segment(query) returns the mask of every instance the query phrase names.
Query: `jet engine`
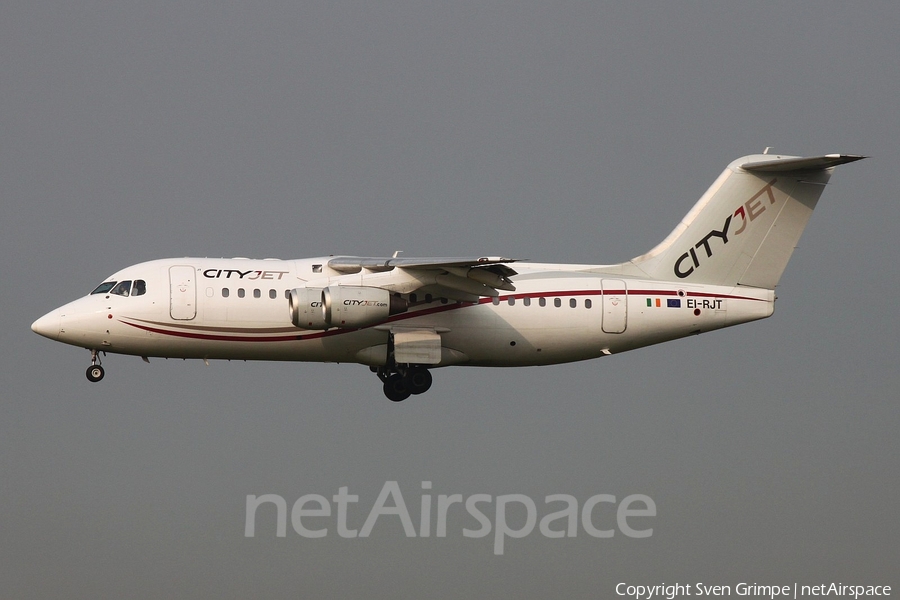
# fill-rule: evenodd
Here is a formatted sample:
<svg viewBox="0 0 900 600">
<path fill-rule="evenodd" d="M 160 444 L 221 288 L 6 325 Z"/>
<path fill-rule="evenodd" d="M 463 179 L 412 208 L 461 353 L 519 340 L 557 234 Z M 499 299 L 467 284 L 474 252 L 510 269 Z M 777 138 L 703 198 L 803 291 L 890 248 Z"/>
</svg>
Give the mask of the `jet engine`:
<svg viewBox="0 0 900 600">
<path fill-rule="evenodd" d="M 292 323 L 299 328 L 321 330 L 333 327 L 346 328 L 360 328 L 380 322 L 392 315 L 408 311 L 408 304 L 406 300 L 382 288 L 359 286 L 330 286 L 325 288 L 296 288 L 290 292 L 290 308 Z"/>
<path fill-rule="evenodd" d="M 297 288 L 290 291 L 289 303 L 291 319 L 294 326 L 304 329 L 317 330 L 323 330 L 329 327 L 325 322 L 324 318 L 322 298 L 323 288 Z"/>
</svg>

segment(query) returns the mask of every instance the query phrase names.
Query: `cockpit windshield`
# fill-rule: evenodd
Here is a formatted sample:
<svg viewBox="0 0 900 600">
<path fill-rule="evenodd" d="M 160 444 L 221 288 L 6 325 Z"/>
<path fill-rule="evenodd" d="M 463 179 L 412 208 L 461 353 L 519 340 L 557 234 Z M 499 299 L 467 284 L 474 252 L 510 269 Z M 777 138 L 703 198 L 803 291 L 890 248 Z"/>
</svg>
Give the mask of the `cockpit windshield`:
<svg viewBox="0 0 900 600">
<path fill-rule="evenodd" d="M 113 281 L 111 282 L 105 282 L 100 285 L 91 292 L 91 295 L 97 294 L 101 294 L 109 292 L 117 283 Z"/>
<path fill-rule="evenodd" d="M 135 280 L 133 281 L 127 280 L 120 282 L 112 281 L 104 282 L 92 291 L 90 295 L 101 294 L 110 294 L 124 297 L 133 296 L 139 296 L 146 293 L 146 282 L 143 280 Z"/>
<path fill-rule="evenodd" d="M 112 294 L 127 297 L 130 295 L 131 287 L 132 283 L 130 280 L 120 282 L 109 292 Z"/>
</svg>

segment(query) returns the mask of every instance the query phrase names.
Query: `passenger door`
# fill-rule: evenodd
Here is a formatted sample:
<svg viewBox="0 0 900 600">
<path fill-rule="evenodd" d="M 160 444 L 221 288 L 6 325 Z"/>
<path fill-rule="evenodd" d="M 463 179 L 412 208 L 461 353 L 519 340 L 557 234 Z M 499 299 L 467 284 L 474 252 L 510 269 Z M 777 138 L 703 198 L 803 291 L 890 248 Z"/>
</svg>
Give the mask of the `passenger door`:
<svg viewBox="0 0 900 600">
<path fill-rule="evenodd" d="M 621 280 L 603 279 L 602 284 L 603 295 L 602 300 L 602 330 L 607 333 L 624 333 L 627 323 L 627 291 L 625 281 Z"/>
<path fill-rule="evenodd" d="M 169 271 L 170 285 L 170 315 L 172 319 L 181 320 L 193 320 L 196 315 L 196 293 L 195 270 L 192 266 L 179 265 L 170 267 Z"/>
</svg>

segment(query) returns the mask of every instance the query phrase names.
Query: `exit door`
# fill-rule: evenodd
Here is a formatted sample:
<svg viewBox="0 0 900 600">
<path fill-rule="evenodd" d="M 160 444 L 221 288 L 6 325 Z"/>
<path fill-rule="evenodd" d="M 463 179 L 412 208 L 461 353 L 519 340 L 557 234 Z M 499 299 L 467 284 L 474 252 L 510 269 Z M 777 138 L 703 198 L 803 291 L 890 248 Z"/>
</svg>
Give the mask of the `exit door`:
<svg viewBox="0 0 900 600">
<path fill-rule="evenodd" d="M 170 282 L 170 314 L 172 319 L 183 320 L 190 320 L 196 317 L 196 294 L 195 269 L 191 266 L 173 266 L 169 268 Z"/>
<path fill-rule="evenodd" d="M 624 333 L 627 323 L 627 292 L 625 280 L 602 279 L 602 306 L 603 310 L 602 315 L 602 330 L 607 333 Z"/>
</svg>

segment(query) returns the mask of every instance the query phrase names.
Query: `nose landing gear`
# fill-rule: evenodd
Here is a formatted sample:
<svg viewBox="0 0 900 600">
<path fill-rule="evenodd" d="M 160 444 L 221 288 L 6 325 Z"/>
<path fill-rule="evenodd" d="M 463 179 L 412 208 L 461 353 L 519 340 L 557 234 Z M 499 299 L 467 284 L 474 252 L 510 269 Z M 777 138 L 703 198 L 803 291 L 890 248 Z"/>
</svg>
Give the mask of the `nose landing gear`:
<svg viewBox="0 0 900 600">
<path fill-rule="evenodd" d="M 86 376 L 89 381 L 96 383 L 103 379 L 105 371 L 101 364 L 98 351 L 95 349 L 91 349 L 91 365 L 86 372 Z"/>
<path fill-rule="evenodd" d="M 393 402 L 399 402 L 405 400 L 411 395 L 417 395 L 425 392 L 432 386 L 432 377 L 427 368 L 419 366 L 408 366 L 389 370 L 382 368 L 377 368 L 376 373 L 383 383 L 383 390 L 386 397 Z"/>
</svg>

